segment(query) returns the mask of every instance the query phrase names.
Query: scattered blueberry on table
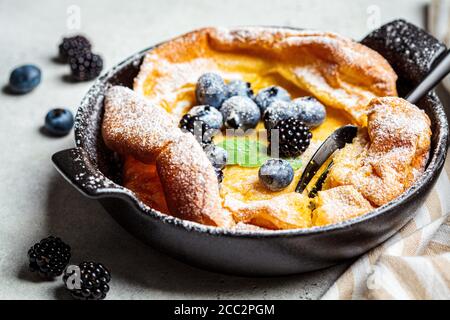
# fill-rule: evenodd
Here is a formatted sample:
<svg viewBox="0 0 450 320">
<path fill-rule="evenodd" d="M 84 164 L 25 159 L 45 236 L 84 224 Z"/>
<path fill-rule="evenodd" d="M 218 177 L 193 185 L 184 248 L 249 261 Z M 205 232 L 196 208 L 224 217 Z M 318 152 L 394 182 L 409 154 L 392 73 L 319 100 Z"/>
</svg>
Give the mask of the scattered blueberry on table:
<svg viewBox="0 0 450 320">
<path fill-rule="evenodd" d="M 292 181 L 294 177 L 294 171 L 291 165 L 288 161 L 281 159 L 268 159 L 260 168 L 258 174 L 260 182 L 268 189 L 272 191 L 279 191 L 287 187 Z"/>
<path fill-rule="evenodd" d="M 72 128 L 74 124 L 74 118 L 72 112 L 69 110 L 60 108 L 56 108 L 49 111 L 45 118 L 45 127 L 46 131 L 52 135 L 57 136 L 63 136 L 68 134 Z"/>
<path fill-rule="evenodd" d="M 39 85 L 41 81 L 41 70 L 37 66 L 33 65 L 24 65 L 14 69 L 11 73 L 9 80 L 9 90 L 13 93 L 19 94 L 23 94 L 27 93 L 31 91 Z"/>
</svg>

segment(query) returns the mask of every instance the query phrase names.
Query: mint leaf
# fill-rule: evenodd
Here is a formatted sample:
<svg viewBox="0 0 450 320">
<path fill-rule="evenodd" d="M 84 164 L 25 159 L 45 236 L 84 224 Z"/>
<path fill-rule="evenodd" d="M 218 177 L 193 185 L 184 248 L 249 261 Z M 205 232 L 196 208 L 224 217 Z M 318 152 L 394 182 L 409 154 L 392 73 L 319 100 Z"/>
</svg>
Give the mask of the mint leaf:
<svg viewBox="0 0 450 320">
<path fill-rule="evenodd" d="M 258 140 L 251 140 L 247 138 L 243 137 L 234 137 L 225 139 L 218 143 L 218 145 L 226 150 L 228 154 L 228 160 L 227 164 L 234 165 L 238 165 L 244 167 L 258 167 L 262 165 L 269 157 L 267 155 L 267 147 Z"/>
<path fill-rule="evenodd" d="M 302 166 L 302 160 L 298 158 L 294 159 L 287 159 L 287 161 L 289 161 L 294 171 L 301 168 Z"/>
<path fill-rule="evenodd" d="M 260 167 L 264 162 L 270 158 L 267 154 L 267 146 L 259 140 L 251 140 L 245 137 L 233 137 L 231 138 L 227 138 L 219 142 L 217 145 L 225 149 L 228 154 L 228 165 L 238 165 L 242 167 Z M 290 163 L 294 170 L 296 170 L 302 167 L 302 163 L 301 159 L 287 159 Z"/>
</svg>

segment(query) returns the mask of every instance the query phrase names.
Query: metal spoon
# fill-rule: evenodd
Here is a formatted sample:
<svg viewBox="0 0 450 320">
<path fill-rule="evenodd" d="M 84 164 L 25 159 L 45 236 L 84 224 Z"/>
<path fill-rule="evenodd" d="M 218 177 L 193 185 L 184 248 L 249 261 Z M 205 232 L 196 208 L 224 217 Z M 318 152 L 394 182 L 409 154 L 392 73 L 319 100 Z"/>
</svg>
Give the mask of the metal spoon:
<svg viewBox="0 0 450 320">
<path fill-rule="evenodd" d="M 320 168 L 333 153 L 338 149 L 344 147 L 346 143 L 350 143 L 357 134 L 357 127 L 352 125 L 347 125 L 335 130 L 323 143 L 314 154 L 304 171 L 296 188 L 296 192 L 302 193 L 311 180 Z M 410 93 L 406 95 L 405 99 L 411 103 L 417 103 L 422 98 L 442 80 L 446 75 L 450 73 L 450 50 L 447 50 L 437 62 L 432 70 L 428 74 Z"/>
<path fill-rule="evenodd" d="M 302 193 L 303 191 L 320 168 L 326 161 L 336 150 L 344 147 L 346 143 L 350 143 L 357 134 L 357 127 L 353 125 L 346 125 L 335 130 L 322 144 L 316 151 L 303 172 L 299 182 L 296 188 L 296 192 Z"/>
</svg>

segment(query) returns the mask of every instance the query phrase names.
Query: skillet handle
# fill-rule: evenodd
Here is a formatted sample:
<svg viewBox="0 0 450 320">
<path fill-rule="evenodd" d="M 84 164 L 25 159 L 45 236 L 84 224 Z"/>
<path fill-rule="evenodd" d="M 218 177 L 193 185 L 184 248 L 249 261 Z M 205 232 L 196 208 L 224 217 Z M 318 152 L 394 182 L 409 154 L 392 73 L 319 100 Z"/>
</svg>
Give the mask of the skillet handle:
<svg viewBox="0 0 450 320">
<path fill-rule="evenodd" d="M 63 177 L 78 190 L 87 197 L 93 198 L 125 196 L 128 198 L 123 188 L 104 176 L 92 163 L 86 152 L 81 148 L 77 147 L 60 151 L 56 153 L 52 156 L 52 160 L 56 168 Z"/>
</svg>

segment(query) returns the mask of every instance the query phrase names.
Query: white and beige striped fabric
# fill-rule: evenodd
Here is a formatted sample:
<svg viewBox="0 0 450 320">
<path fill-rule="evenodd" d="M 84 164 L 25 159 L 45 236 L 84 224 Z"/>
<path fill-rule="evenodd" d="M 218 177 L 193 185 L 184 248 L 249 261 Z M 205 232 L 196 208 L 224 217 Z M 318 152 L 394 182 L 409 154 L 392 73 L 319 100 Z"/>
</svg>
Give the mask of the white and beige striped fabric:
<svg viewBox="0 0 450 320">
<path fill-rule="evenodd" d="M 394 236 L 381 245 L 373 249 L 360 258 L 345 271 L 325 294 L 321 299 L 450 299 L 450 158 L 449 154 L 443 171 L 426 202 L 418 211 L 414 219 L 403 228 Z"/>
</svg>

